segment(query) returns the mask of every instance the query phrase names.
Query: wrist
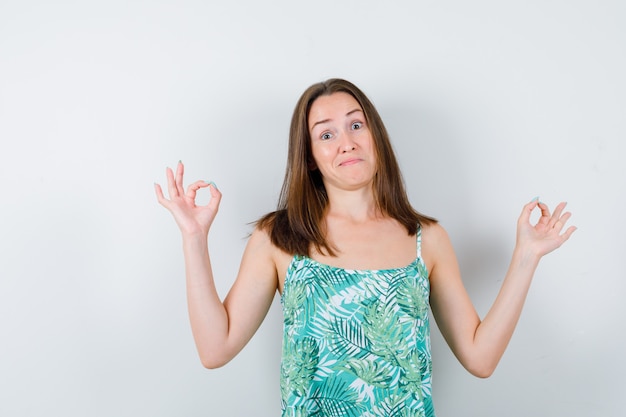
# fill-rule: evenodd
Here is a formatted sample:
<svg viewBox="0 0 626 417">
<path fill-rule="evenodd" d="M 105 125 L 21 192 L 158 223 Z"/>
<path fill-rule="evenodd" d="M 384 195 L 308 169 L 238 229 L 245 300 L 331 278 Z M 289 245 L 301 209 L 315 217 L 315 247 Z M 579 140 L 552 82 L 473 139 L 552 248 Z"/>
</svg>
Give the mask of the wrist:
<svg viewBox="0 0 626 417">
<path fill-rule="evenodd" d="M 200 230 L 195 230 L 191 231 L 183 231 L 182 234 L 183 245 L 196 245 L 200 244 L 206 246 L 208 238 L 208 233 Z"/>
<path fill-rule="evenodd" d="M 530 247 L 526 245 L 517 244 L 513 252 L 513 258 L 514 262 L 520 266 L 535 268 L 538 264 L 542 256 Z"/>
</svg>

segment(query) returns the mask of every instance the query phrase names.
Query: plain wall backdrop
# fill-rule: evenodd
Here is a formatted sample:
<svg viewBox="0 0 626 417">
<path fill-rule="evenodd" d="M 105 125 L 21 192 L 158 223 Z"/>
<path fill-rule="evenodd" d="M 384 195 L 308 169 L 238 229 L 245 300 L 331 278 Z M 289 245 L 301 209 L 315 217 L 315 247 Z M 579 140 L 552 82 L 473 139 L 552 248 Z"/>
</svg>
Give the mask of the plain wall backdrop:
<svg viewBox="0 0 626 417">
<path fill-rule="evenodd" d="M 478 416 L 623 416 L 626 367 L 624 242 L 626 193 L 626 3 L 620 0 L 568 1 L 279 1 L 22 1 L 0 0 L 0 416 L 278 416 L 281 314 L 278 296 L 263 326 L 243 352 L 221 370 L 203 370 L 196 354 L 187 318 L 180 234 L 170 214 L 156 203 L 152 183 L 165 183 L 164 167 L 186 162 L 188 180 L 214 180 L 225 196 L 209 239 L 218 289 L 224 297 L 234 279 L 252 222 L 275 207 L 284 173 L 289 121 L 297 98 L 310 84 L 331 77 L 349 78 L 368 94 L 383 116 L 400 160 L 411 201 L 419 211 L 437 217 L 449 233 L 457 251 L 467 288 L 481 316 L 487 312 L 502 282 L 514 244 L 516 221 L 523 204 L 537 196 L 552 207 L 566 199 L 579 231 L 560 250 L 547 256 L 538 268 L 519 326 L 495 374 L 486 381 L 472 377 L 458 364 L 433 323 L 434 399 L 439 417 Z"/>
</svg>

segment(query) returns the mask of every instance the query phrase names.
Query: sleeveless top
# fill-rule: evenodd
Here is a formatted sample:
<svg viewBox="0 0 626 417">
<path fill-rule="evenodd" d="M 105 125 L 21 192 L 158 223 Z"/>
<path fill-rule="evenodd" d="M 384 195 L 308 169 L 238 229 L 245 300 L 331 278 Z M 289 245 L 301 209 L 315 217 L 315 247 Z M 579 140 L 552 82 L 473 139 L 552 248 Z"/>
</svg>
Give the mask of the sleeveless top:
<svg viewBox="0 0 626 417">
<path fill-rule="evenodd" d="M 284 322 L 280 376 L 282 417 L 386 416 L 414 416 L 435 417 L 431 394 L 431 355 L 428 313 L 430 287 L 426 267 L 421 257 L 421 229 L 417 229 L 417 258 L 405 267 L 380 270 L 350 270 L 323 264 L 305 256 L 295 255 L 288 268 L 281 300 Z"/>
</svg>

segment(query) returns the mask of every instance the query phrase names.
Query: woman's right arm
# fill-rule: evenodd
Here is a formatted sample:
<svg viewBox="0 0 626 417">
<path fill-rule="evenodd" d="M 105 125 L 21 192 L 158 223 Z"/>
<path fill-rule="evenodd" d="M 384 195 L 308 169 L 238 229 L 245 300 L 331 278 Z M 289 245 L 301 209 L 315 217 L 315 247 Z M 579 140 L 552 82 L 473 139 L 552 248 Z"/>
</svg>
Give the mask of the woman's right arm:
<svg viewBox="0 0 626 417">
<path fill-rule="evenodd" d="M 255 230 L 249 240 L 244 253 L 237 279 L 223 302 L 218 295 L 213 277 L 208 247 L 208 232 L 218 210 L 221 198 L 221 194 L 214 185 L 203 181 L 192 183 L 185 192 L 183 185 L 184 165 L 179 162 L 175 175 L 169 167 L 166 172 L 168 184 L 169 200 L 164 196 L 160 186 L 155 183 L 155 190 L 159 203 L 171 212 L 182 233 L 189 315 L 194 339 L 202 364 L 208 368 L 216 368 L 222 366 L 232 359 L 247 343 L 259 327 L 270 307 L 278 285 L 276 266 L 274 259 L 275 249 L 265 231 Z M 197 190 L 210 187 L 211 201 L 205 206 L 196 206 L 195 201 Z"/>
</svg>

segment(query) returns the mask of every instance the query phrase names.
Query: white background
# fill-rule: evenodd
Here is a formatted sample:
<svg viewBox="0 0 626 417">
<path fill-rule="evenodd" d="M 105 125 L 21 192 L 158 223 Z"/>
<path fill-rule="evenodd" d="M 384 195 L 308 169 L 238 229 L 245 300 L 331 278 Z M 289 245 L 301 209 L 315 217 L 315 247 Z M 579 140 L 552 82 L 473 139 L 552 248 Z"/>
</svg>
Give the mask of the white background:
<svg viewBox="0 0 626 417">
<path fill-rule="evenodd" d="M 297 98 L 308 85 L 333 76 L 353 81 L 370 96 L 388 125 L 414 207 L 441 220 L 456 246 L 467 287 L 479 313 L 484 316 L 499 289 L 514 244 L 515 222 L 523 204 L 537 196 L 552 207 L 565 199 L 579 229 L 564 247 L 542 260 L 516 333 L 494 376 L 484 381 L 471 376 L 457 363 L 433 325 L 434 395 L 438 416 L 623 416 L 626 367 L 624 241 L 626 197 L 626 4 L 622 1 L 319 1 L 21 1 L 1 0 L 0 9 L 0 416 L 278 416 L 281 315 L 278 298 L 254 340 L 226 367 L 209 372 L 200 366 L 187 322 L 180 235 L 170 215 L 155 202 L 153 182 L 164 183 L 164 168 L 185 161 L 189 179 L 214 180 L 225 195 L 209 241 L 220 293 L 225 295 L 235 276 L 251 222 L 274 208 L 284 173 L 289 120 Z"/>
</svg>

